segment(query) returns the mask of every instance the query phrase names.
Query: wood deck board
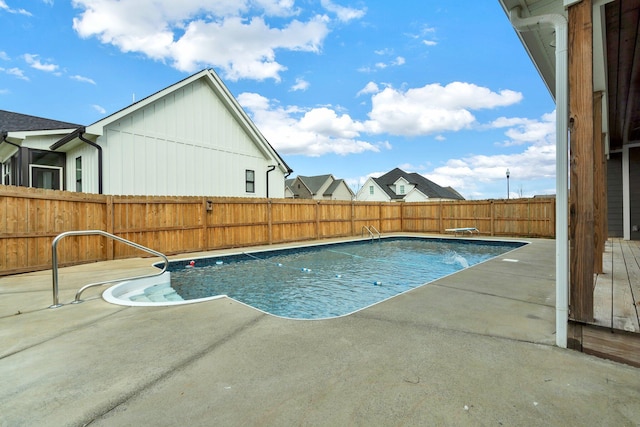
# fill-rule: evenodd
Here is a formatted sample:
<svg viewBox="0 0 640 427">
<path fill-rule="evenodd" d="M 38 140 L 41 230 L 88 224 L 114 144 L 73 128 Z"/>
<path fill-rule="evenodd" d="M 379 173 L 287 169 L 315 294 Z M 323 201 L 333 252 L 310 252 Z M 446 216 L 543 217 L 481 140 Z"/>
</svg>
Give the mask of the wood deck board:
<svg viewBox="0 0 640 427">
<path fill-rule="evenodd" d="M 594 291 L 594 320 L 596 324 L 606 327 L 613 327 L 612 299 L 613 293 L 613 279 L 612 274 L 614 262 L 614 256 L 613 245 L 611 241 L 606 241 L 603 257 L 603 273 L 596 275 Z"/>
<path fill-rule="evenodd" d="M 634 253 L 633 248 L 637 248 L 637 242 L 629 241 L 620 241 L 621 248 L 624 260 L 627 276 L 626 285 L 623 281 L 619 286 L 614 286 L 614 328 L 634 332 L 640 332 L 636 303 L 634 296 L 633 288 L 638 286 L 640 282 L 640 268 Z"/>
<path fill-rule="evenodd" d="M 594 293 L 594 323 L 599 326 L 620 330 L 640 333 L 640 324 L 638 316 L 638 299 L 640 295 L 640 242 L 615 239 L 607 242 L 603 256 L 604 273 L 596 275 Z"/>
</svg>

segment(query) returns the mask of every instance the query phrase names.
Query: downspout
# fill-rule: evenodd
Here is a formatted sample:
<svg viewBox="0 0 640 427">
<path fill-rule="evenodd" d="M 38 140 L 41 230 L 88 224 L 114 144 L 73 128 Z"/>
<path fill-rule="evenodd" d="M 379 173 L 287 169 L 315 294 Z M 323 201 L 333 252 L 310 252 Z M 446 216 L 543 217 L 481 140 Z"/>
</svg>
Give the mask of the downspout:
<svg viewBox="0 0 640 427">
<path fill-rule="evenodd" d="M 5 142 L 17 148 L 18 150 L 18 169 L 16 172 L 16 176 L 19 177 L 19 183 L 14 184 L 17 185 L 22 185 L 22 151 L 23 151 L 21 146 L 7 140 L 8 135 L 8 131 L 2 131 L 0 134 L 1 138 L 0 143 Z M 0 182 L 1 183 L 4 181 Z"/>
<path fill-rule="evenodd" d="M 562 14 L 552 14 L 520 18 L 521 7 L 517 6 L 509 11 L 510 20 L 515 29 L 521 32 L 536 30 L 541 26 L 551 26 L 555 29 L 556 47 L 556 80 L 555 84 L 556 116 L 556 345 L 563 348 L 567 347 L 568 302 L 569 298 L 569 270 L 568 215 L 568 94 L 568 27 L 567 20 Z"/>
<path fill-rule="evenodd" d="M 102 151 L 102 147 L 99 145 L 87 139 L 83 135 L 87 129 L 83 127 L 79 130 L 78 138 L 84 142 L 90 145 L 98 150 L 98 194 L 103 194 L 103 170 Z"/>
<path fill-rule="evenodd" d="M 269 198 L 269 173 L 271 173 L 276 167 L 276 165 L 268 165 L 269 168 L 266 172 L 266 198 Z"/>
</svg>

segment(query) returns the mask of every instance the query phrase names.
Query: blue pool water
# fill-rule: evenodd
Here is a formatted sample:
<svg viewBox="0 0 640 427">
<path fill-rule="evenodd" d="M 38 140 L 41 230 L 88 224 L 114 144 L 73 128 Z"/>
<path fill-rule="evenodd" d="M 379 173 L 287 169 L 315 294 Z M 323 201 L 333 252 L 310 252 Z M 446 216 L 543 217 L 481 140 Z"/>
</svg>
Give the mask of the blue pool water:
<svg viewBox="0 0 640 427">
<path fill-rule="evenodd" d="M 407 237 L 333 244 L 264 252 L 248 253 L 196 260 L 192 267 L 189 260 L 170 263 L 171 286 L 185 300 L 221 295 L 225 295 L 271 314 L 287 318 L 310 319 L 328 318 L 348 314 L 460 270 L 502 254 L 525 244 L 521 242 L 505 242 L 474 240 L 413 238 Z"/>
</svg>

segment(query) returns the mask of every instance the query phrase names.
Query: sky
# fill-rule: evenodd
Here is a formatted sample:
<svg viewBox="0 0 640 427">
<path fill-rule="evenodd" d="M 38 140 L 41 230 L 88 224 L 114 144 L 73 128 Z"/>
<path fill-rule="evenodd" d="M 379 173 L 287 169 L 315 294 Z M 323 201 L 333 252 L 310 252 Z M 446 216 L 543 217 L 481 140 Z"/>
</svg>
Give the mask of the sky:
<svg viewBox="0 0 640 427">
<path fill-rule="evenodd" d="M 416 172 L 442 186 L 451 186 L 469 200 L 494 199 L 513 198 L 555 193 L 555 103 L 497 0 L 461 1 L 303 0 L 0 0 L 0 109 L 84 125 L 91 124 L 202 69 L 213 68 L 278 153 L 295 172 L 289 177 L 331 174 L 337 179 L 344 179 L 356 193 L 369 176 L 377 177 L 397 167 L 407 172 Z"/>
</svg>

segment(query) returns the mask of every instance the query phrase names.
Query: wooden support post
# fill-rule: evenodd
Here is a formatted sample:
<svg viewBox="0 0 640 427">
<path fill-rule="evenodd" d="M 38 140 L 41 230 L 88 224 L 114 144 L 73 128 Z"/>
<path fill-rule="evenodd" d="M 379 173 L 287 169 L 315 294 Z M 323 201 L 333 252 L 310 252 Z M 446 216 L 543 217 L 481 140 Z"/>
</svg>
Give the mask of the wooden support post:
<svg viewBox="0 0 640 427">
<path fill-rule="evenodd" d="M 570 318 L 587 323 L 593 321 L 594 241 L 594 195 L 593 166 L 594 162 L 593 131 L 593 76 L 592 61 L 593 57 L 592 34 L 592 1 L 582 1 L 569 7 L 569 69 L 570 145 L 570 283 Z"/>
<path fill-rule="evenodd" d="M 606 218 L 604 214 L 606 205 L 606 181 L 605 166 L 604 143 L 602 136 L 602 104 L 603 92 L 599 91 L 594 94 L 593 101 L 593 122 L 594 158 L 594 226 L 594 273 L 603 274 L 603 257 L 606 238 Z"/>
</svg>

